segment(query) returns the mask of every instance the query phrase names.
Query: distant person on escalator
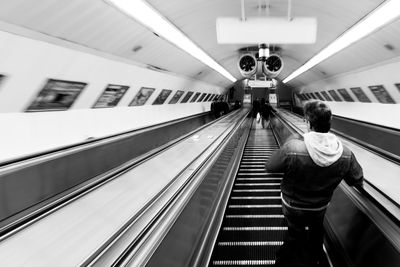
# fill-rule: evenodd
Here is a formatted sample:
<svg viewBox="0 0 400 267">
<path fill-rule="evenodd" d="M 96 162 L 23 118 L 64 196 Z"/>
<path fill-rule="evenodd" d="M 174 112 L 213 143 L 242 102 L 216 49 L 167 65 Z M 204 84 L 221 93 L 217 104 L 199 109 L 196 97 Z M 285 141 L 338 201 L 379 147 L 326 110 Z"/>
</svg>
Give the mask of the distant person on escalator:
<svg viewBox="0 0 400 267">
<path fill-rule="evenodd" d="M 261 120 L 262 128 L 264 128 L 266 127 L 266 123 L 269 121 L 270 115 L 272 111 L 272 108 L 268 102 L 267 103 L 264 97 L 263 99 L 262 97 L 260 106 Z"/>
<path fill-rule="evenodd" d="M 259 98 L 256 98 L 253 102 L 252 112 L 253 114 L 253 118 L 256 118 L 257 116 L 258 111 L 259 113 L 260 107 L 260 102 Z"/>
<path fill-rule="evenodd" d="M 304 113 L 309 132 L 304 134 L 304 140 L 292 139 L 286 142 L 279 150 L 275 152 L 266 164 L 267 172 L 284 173 L 281 185 L 281 192 L 282 208 L 288 227 L 288 231 L 284 243 L 280 248 L 277 254 L 276 266 L 329 266 L 323 251 L 323 222 L 325 213 L 335 189 L 343 178 L 351 186 L 362 187 L 363 181 L 363 174 L 362 169 L 351 150 L 345 146 L 335 135 L 329 132 L 331 124 L 331 110 L 324 102 L 318 100 L 307 102 L 304 107 Z"/>
</svg>

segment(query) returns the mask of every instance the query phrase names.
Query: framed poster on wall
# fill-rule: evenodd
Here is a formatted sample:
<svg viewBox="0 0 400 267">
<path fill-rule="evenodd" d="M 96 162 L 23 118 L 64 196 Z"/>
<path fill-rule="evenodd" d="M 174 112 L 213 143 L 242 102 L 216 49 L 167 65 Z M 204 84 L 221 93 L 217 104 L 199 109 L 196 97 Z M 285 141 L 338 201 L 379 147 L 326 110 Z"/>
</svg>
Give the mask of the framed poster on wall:
<svg viewBox="0 0 400 267">
<path fill-rule="evenodd" d="M 155 88 L 142 87 L 140 90 L 131 102 L 129 106 L 139 106 L 144 105 L 153 93 L 155 90 Z"/>
<path fill-rule="evenodd" d="M 172 90 L 165 89 L 164 88 L 153 103 L 153 105 L 160 105 L 164 103 L 170 94 L 171 94 Z"/>
<path fill-rule="evenodd" d="M 193 98 L 192 98 L 190 102 L 193 103 L 191 102 L 195 102 L 200 95 L 200 93 L 196 93 Z"/>
<path fill-rule="evenodd" d="M 207 94 L 205 93 L 203 93 L 200 97 L 197 102 L 202 102 L 204 98 L 205 98 Z"/>
<path fill-rule="evenodd" d="M 378 85 L 374 86 L 368 86 L 372 93 L 373 93 L 380 103 L 390 104 L 394 104 L 396 103 L 386 90 L 383 85 Z"/>
<path fill-rule="evenodd" d="M 321 91 L 321 93 L 325 98 L 327 101 L 332 101 L 331 97 L 328 95 L 326 91 Z"/>
<path fill-rule="evenodd" d="M 316 95 L 313 93 L 309 93 L 312 99 L 317 99 Z"/>
<path fill-rule="evenodd" d="M 86 87 L 87 83 L 71 81 L 60 80 L 52 79 L 48 79 L 46 83 L 34 100 L 29 106 L 26 111 L 28 112 L 41 111 L 51 111 L 66 110 L 70 108 L 78 97 L 84 88 Z"/>
<path fill-rule="evenodd" d="M 319 99 L 323 101 L 326 101 L 324 99 L 319 92 L 315 92 L 315 94 L 317 97 Z"/>
<path fill-rule="evenodd" d="M 112 107 L 116 106 L 121 99 L 129 88 L 129 86 L 128 86 L 109 84 L 105 89 L 101 96 L 98 99 L 94 105 L 93 108 L 103 108 Z"/>
<path fill-rule="evenodd" d="M 338 95 L 335 90 L 328 90 L 329 93 L 335 101 L 342 102 L 342 101 Z"/>
<path fill-rule="evenodd" d="M 358 99 L 361 102 L 367 102 L 365 103 L 371 102 L 370 100 L 362 89 L 361 87 L 352 87 L 354 88 L 350 88 L 350 89 Z"/>
<path fill-rule="evenodd" d="M 354 101 L 350 95 L 347 91 L 346 89 L 342 88 L 343 89 L 338 89 L 338 91 L 343 98 L 346 102 L 354 102 Z"/>
<path fill-rule="evenodd" d="M 174 104 L 178 102 L 182 95 L 183 95 L 184 91 L 178 90 L 169 102 L 168 104 Z"/>
<path fill-rule="evenodd" d="M 187 103 L 190 98 L 193 94 L 195 92 L 189 91 L 182 100 L 181 103 Z"/>
<path fill-rule="evenodd" d="M 399 91 L 400 93 L 400 83 L 396 83 L 395 85 Z"/>
</svg>

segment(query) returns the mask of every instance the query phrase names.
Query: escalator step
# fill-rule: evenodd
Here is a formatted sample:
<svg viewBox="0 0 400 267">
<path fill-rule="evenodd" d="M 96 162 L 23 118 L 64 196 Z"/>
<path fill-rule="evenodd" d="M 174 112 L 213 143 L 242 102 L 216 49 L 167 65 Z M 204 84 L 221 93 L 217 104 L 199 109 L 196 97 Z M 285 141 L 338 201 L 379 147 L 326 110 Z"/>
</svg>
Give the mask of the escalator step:
<svg viewBox="0 0 400 267">
<path fill-rule="evenodd" d="M 231 199 L 230 204 L 237 205 L 243 204 L 247 205 L 251 205 L 270 204 L 281 204 L 281 199 L 282 198 L 273 196 L 274 197 L 258 196 L 233 196 Z"/>
<path fill-rule="evenodd" d="M 240 167 L 239 170 L 239 172 L 266 172 L 265 169 L 266 168 L 247 168 L 244 166 L 245 167 Z"/>
<path fill-rule="evenodd" d="M 232 192 L 232 196 L 272 196 L 279 197 L 280 195 L 280 190 L 278 189 L 262 189 L 256 190 L 238 189 L 234 189 Z"/>
<path fill-rule="evenodd" d="M 268 227 L 279 226 L 286 226 L 286 222 L 282 214 L 282 218 L 235 218 L 225 217 L 226 223 L 224 224 L 225 226 L 234 227 L 239 227 L 244 225 L 252 227 L 255 226 L 264 226 Z M 235 215 L 230 215 L 233 216 Z"/>
<path fill-rule="evenodd" d="M 285 230 L 280 230 L 258 231 L 224 231 L 222 230 L 219 237 L 218 242 L 224 242 L 247 241 L 283 241 L 285 236 Z"/>
<path fill-rule="evenodd" d="M 253 207 L 248 207 L 250 208 L 242 207 L 232 208 L 228 207 L 225 214 L 230 215 L 250 214 L 282 214 L 282 209 L 280 205 L 279 206 L 269 207 L 259 207 L 261 208 Z"/>
<path fill-rule="evenodd" d="M 249 186 L 254 187 L 252 186 L 263 187 L 261 186 L 269 187 L 274 186 L 274 187 L 278 186 L 279 188 L 280 184 L 281 183 L 256 183 L 242 182 L 238 182 L 233 185 L 239 187 L 242 186 Z"/>
<path fill-rule="evenodd" d="M 251 178 L 252 177 L 269 178 L 282 179 L 281 177 L 277 177 L 276 174 L 271 174 L 267 172 L 257 173 L 243 173 L 239 170 L 238 174 L 238 178 L 243 178 L 247 177 Z"/>
<path fill-rule="evenodd" d="M 215 259 L 244 260 L 242 259 L 251 260 L 259 260 L 263 259 L 268 260 L 275 260 L 275 256 L 276 252 L 283 243 L 282 241 L 242 241 L 238 242 L 217 242 L 216 255 Z"/>
<path fill-rule="evenodd" d="M 253 266 L 260 266 L 258 267 L 267 266 L 271 266 L 275 264 L 275 261 L 267 260 L 238 260 L 234 261 L 228 260 L 221 260 L 219 261 L 213 261 L 211 265 L 212 266 L 227 266 L 234 267 Z"/>
<path fill-rule="evenodd" d="M 245 181 L 247 182 L 258 183 L 258 182 L 262 183 L 266 181 L 276 183 L 280 183 L 282 179 L 280 178 L 258 177 L 251 177 L 245 176 L 247 177 L 241 177 L 236 179 L 236 181 L 241 182 Z"/>
</svg>

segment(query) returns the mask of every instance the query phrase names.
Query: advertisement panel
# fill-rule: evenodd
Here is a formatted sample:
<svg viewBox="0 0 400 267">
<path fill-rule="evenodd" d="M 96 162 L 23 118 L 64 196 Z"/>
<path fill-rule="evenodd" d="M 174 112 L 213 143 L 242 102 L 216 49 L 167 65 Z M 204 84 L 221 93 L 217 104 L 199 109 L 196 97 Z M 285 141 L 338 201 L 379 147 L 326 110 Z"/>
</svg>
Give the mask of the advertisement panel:
<svg viewBox="0 0 400 267">
<path fill-rule="evenodd" d="M 46 83 L 42 89 L 38 94 L 34 100 L 29 106 L 26 111 L 30 112 L 39 111 L 51 111 L 66 110 L 70 108 L 78 97 L 84 88 L 86 87 L 87 83 L 70 81 L 52 79 L 48 79 Z"/>
<path fill-rule="evenodd" d="M 142 87 L 130 104 L 130 106 L 139 106 L 144 105 L 153 93 L 155 90 L 155 88 Z"/>
<path fill-rule="evenodd" d="M 103 108 L 112 107 L 116 106 L 121 99 L 129 88 L 129 86 L 128 86 L 109 84 L 94 105 L 93 108 Z"/>
<path fill-rule="evenodd" d="M 182 95 L 183 95 L 184 91 L 178 90 L 169 102 L 169 104 L 174 104 L 178 102 Z"/>
<path fill-rule="evenodd" d="M 153 103 L 153 105 L 160 105 L 164 103 L 170 94 L 171 94 L 172 90 L 165 89 L 164 88 Z"/>
</svg>

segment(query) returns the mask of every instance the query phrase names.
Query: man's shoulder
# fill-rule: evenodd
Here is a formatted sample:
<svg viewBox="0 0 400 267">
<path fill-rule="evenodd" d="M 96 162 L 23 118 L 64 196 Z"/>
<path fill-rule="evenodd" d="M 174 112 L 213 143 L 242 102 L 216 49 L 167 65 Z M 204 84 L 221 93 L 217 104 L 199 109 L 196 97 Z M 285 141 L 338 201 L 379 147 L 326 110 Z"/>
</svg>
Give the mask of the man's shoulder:
<svg viewBox="0 0 400 267">
<path fill-rule="evenodd" d="M 343 148 L 343 150 L 342 155 L 348 157 L 350 157 L 352 153 L 352 152 L 346 145 L 342 144 Z"/>
<path fill-rule="evenodd" d="M 285 142 L 284 147 L 288 152 L 304 152 L 306 151 L 306 147 L 304 142 L 302 139 L 298 138 L 291 138 Z"/>
</svg>

